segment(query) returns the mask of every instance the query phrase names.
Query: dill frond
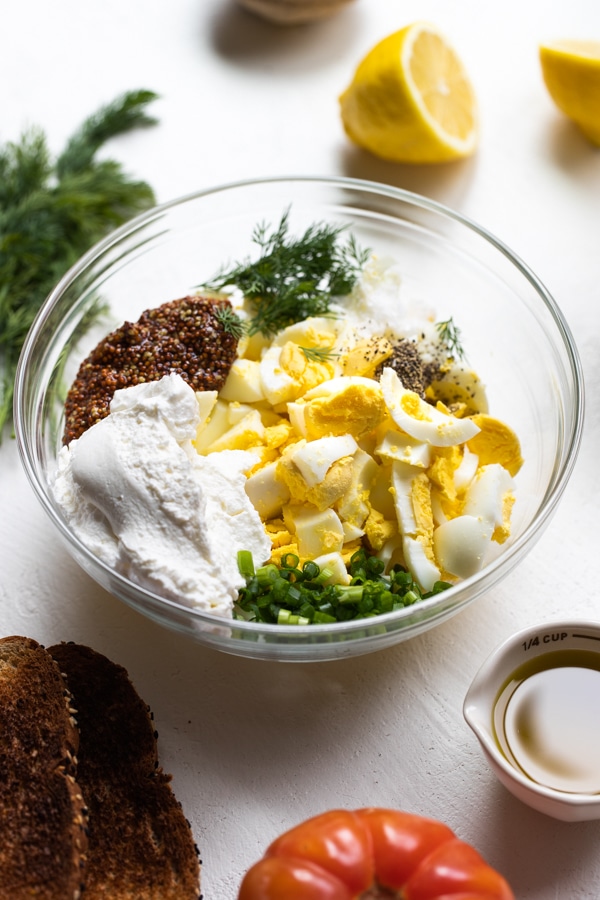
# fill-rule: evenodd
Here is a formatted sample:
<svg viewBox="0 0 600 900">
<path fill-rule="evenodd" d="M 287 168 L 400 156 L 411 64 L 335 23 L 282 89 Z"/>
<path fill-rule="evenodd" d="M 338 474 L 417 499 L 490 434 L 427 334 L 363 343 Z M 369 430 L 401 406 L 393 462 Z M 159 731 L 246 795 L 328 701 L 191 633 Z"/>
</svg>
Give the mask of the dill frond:
<svg viewBox="0 0 600 900">
<path fill-rule="evenodd" d="M 39 128 L 28 129 L 17 143 L 9 142 L 0 148 L 0 442 L 5 427 L 12 418 L 13 388 L 17 361 L 27 333 L 42 303 L 63 274 L 97 241 L 132 217 L 156 204 L 154 194 L 149 184 L 131 179 L 116 161 L 96 161 L 95 154 L 106 140 L 137 127 L 154 124 L 155 120 L 146 114 L 146 106 L 158 96 L 146 89 L 126 93 L 85 120 L 56 159 L 51 158 L 44 132 Z"/>
<path fill-rule="evenodd" d="M 315 362 L 326 362 L 334 358 L 338 358 L 340 354 L 335 352 L 330 348 L 326 347 L 306 347 L 300 346 L 299 348 L 302 352 L 308 361 Z"/>
<path fill-rule="evenodd" d="M 260 255 L 256 261 L 247 260 L 219 270 L 215 277 L 200 287 L 217 291 L 232 285 L 237 286 L 250 303 L 253 313 L 249 323 L 249 333 L 270 335 L 292 323 L 314 316 L 327 315 L 333 299 L 350 293 L 370 252 L 361 250 L 352 235 L 344 244 L 338 240 L 344 228 L 320 223 L 312 225 L 298 238 L 288 237 L 289 209 L 284 212 L 278 225 L 271 232 L 265 223 L 255 226 L 251 241 L 259 247 Z"/>
<path fill-rule="evenodd" d="M 461 342 L 461 331 L 455 324 L 452 317 L 447 320 L 437 322 L 436 327 L 440 340 L 450 355 L 462 361 L 465 359 L 465 352 Z"/>
<path fill-rule="evenodd" d="M 233 309 L 228 305 L 217 305 L 215 309 L 215 317 L 223 327 L 224 331 L 232 335 L 235 339 L 239 340 L 246 332 L 246 325 Z"/>
</svg>

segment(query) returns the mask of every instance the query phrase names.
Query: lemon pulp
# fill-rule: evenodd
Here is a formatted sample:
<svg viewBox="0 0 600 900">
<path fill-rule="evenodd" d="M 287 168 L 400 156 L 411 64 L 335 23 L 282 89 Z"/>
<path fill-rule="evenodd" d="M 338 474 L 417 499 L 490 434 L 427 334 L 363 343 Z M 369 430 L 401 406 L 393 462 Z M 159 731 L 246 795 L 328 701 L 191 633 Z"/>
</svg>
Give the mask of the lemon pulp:
<svg viewBox="0 0 600 900">
<path fill-rule="evenodd" d="M 418 163 L 439 163 L 467 156 L 475 150 L 477 139 L 477 105 L 474 91 L 462 61 L 444 36 L 433 25 L 417 22 L 383 39 L 361 61 L 350 85 L 340 97 L 341 115 L 345 131 L 353 142 L 379 156 L 395 162 Z"/>
</svg>

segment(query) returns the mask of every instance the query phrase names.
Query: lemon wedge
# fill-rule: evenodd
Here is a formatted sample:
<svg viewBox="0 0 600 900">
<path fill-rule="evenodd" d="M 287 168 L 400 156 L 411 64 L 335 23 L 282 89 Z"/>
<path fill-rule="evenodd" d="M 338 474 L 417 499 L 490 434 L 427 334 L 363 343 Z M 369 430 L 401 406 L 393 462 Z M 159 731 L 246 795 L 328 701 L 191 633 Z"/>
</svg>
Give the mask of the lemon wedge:
<svg viewBox="0 0 600 900">
<path fill-rule="evenodd" d="M 539 52 L 543 78 L 549 93 L 558 108 L 576 123 L 589 140 L 600 147 L 600 41 L 562 40 L 540 46 Z"/>
<path fill-rule="evenodd" d="M 461 61 L 444 36 L 431 24 L 416 22 L 382 39 L 361 61 L 350 85 L 340 97 L 342 123 L 347 134 L 354 143 L 387 160 L 403 163 L 438 163 L 469 156 L 476 148 L 478 134 L 476 97 L 471 82 Z"/>
</svg>

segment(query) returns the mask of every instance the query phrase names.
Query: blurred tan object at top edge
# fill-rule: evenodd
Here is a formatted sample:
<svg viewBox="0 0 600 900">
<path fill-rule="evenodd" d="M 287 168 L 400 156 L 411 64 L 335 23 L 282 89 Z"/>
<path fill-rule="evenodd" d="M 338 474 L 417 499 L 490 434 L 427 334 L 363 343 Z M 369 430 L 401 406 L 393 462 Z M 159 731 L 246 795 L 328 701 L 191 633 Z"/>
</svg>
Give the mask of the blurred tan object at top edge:
<svg viewBox="0 0 600 900">
<path fill-rule="evenodd" d="M 328 17 L 341 10 L 355 0 L 238 0 L 239 4 L 246 9 L 267 20 L 277 24 L 286 25 L 302 24 Z"/>
</svg>

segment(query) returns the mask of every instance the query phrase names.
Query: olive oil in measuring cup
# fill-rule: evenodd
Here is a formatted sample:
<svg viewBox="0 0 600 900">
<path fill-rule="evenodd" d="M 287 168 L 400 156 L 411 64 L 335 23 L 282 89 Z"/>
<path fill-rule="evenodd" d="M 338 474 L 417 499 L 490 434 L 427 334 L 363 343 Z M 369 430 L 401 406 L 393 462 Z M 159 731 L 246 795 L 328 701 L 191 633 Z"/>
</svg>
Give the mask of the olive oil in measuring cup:
<svg viewBox="0 0 600 900">
<path fill-rule="evenodd" d="M 493 709 L 494 737 L 502 753 L 511 764 L 528 778 L 542 786 L 566 793 L 600 794 L 600 654 L 589 650 L 564 648 L 531 658 L 516 668 L 500 688 Z"/>
</svg>

